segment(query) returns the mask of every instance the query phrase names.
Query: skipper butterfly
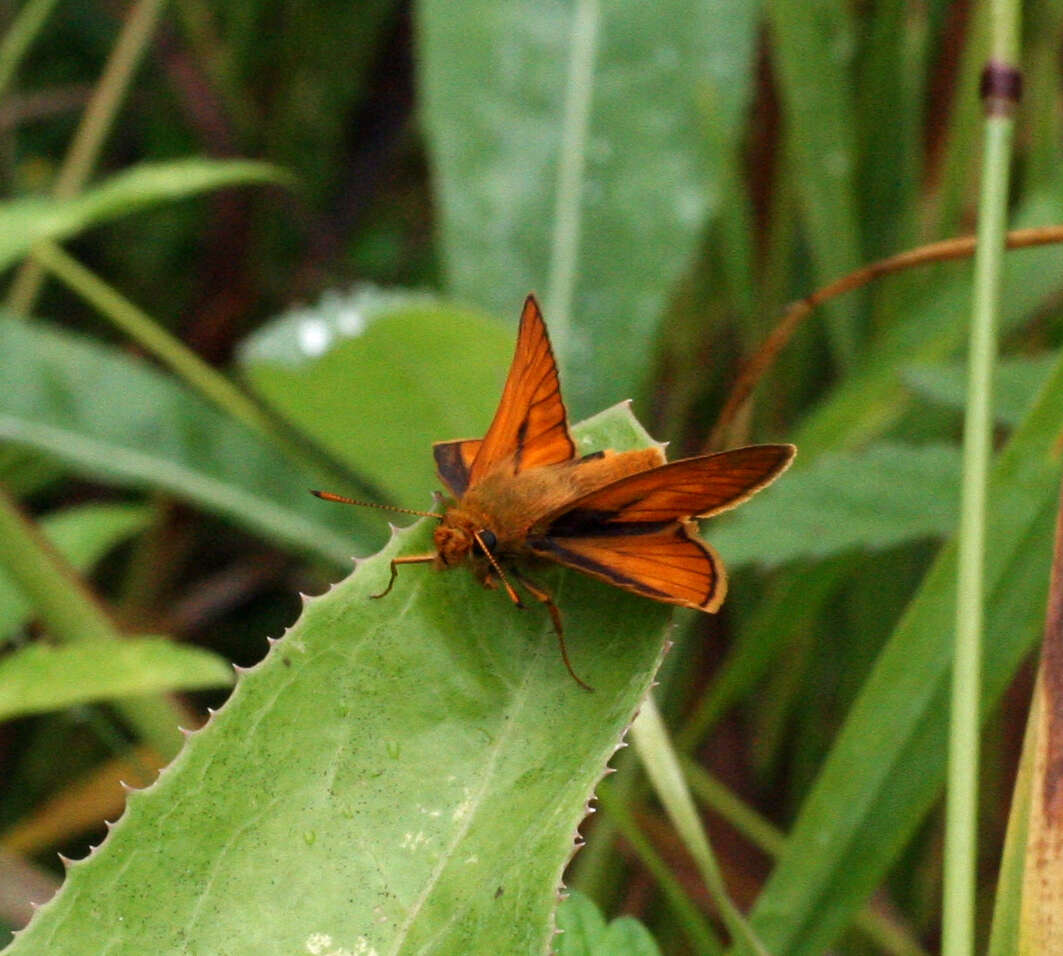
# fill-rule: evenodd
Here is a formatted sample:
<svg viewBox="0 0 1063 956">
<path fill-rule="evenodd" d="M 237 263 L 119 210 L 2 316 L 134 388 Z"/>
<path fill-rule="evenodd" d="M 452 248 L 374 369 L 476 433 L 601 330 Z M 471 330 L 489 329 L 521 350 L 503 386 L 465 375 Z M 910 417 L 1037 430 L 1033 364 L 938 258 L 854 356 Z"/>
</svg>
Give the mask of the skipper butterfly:
<svg viewBox="0 0 1063 956">
<path fill-rule="evenodd" d="M 573 671 L 565 646 L 561 614 L 550 594 L 523 574 L 528 559 L 547 559 L 650 599 L 712 613 L 720 608 L 728 588 L 725 570 L 717 553 L 697 536 L 695 518 L 707 518 L 737 506 L 776 479 L 790 464 L 796 451 L 792 444 L 755 445 L 668 463 L 659 447 L 624 452 L 600 451 L 580 456 L 570 435 L 556 364 L 544 322 L 535 297 L 528 295 L 523 308 L 515 354 L 494 419 L 483 438 L 436 443 L 432 448 L 439 476 L 453 500 L 442 514 L 404 509 L 391 509 L 438 519 L 432 553 L 393 558 L 388 587 L 374 598 L 389 594 L 401 564 L 430 563 L 440 570 L 467 564 L 487 588 L 502 586 L 516 606 L 523 607 L 515 584 L 548 608 L 567 670 L 582 687 L 590 689 Z M 346 503 L 385 507 L 316 490 L 319 498 Z"/>
</svg>

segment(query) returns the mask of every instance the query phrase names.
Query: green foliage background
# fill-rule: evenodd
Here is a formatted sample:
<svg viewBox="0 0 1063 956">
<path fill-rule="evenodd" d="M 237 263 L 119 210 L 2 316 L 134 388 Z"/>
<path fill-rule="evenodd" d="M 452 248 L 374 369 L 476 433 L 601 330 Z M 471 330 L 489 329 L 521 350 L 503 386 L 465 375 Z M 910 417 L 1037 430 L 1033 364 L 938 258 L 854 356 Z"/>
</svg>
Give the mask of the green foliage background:
<svg viewBox="0 0 1063 956">
<path fill-rule="evenodd" d="M 416 509 L 432 508 L 431 441 L 481 435 L 498 400 L 522 297 L 540 294 L 583 451 L 669 440 L 671 458 L 698 452 L 737 372 L 787 303 L 868 260 L 972 228 L 985 22 L 983 5 L 807 2 L 383 0 L 354 4 L 138 2 L 122 5 L 29 0 L 0 6 L 0 263 L 7 289 L 0 319 L 0 501 L 15 531 L 0 541 L 0 880 L 22 889 L 63 878 L 56 853 L 85 858 L 10 951 L 67 952 L 76 938 L 113 952 L 724 952 L 729 937 L 695 865 L 628 752 L 613 755 L 653 680 L 733 897 L 770 953 L 931 953 L 938 935 L 941 820 L 969 266 L 955 263 L 895 276 L 823 308 L 784 351 L 739 430 L 749 441 L 794 441 L 799 461 L 776 488 L 703 528 L 731 570 L 731 597 L 718 617 L 675 613 L 554 568 L 543 574 L 563 611 L 575 668 L 597 688 L 588 696 L 566 676 L 542 607 L 518 610 L 465 575 L 405 567 L 391 596 L 375 603 L 390 554 L 427 548 L 427 522 L 388 536 L 385 515 L 327 505 L 305 493 L 313 486 Z M 984 897 L 993 892 L 1007 804 L 1043 614 L 1059 478 L 1063 251 L 1049 247 L 1009 255 L 1004 282 L 998 440 L 990 503 L 983 807 Z M 1043 0 L 1026 4 L 1025 86 L 1011 215 L 1015 227 L 1063 220 L 1057 68 L 1063 7 Z M 118 757 L 175 756 L 176 725 L 199 726 L 210 707 L 221 709 L 127 810 L 108 770 Z M 47 252 L 55 244 L 118 294 L 109 298 Z M 27 914 L 12 906 L 0 918 L 13 932 Z M 557 910 L 562 878 L 581 892 Z M 35 290 L 34 254 L 52 271 Z M 219 372 L 255 399 L 232 397 Z M 231 693 L 228 660 L 245 667 Z M 584 820 L 594 790 L 602 812 Z"/>
</svg>

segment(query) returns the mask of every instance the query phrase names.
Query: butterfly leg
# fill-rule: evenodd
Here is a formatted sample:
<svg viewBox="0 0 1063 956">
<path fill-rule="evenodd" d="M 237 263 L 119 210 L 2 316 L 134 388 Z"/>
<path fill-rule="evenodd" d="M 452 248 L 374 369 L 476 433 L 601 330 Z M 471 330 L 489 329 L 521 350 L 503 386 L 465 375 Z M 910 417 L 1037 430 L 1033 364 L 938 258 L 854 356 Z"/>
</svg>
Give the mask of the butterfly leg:
<svg viewBox="0 0 1063 956">
<path fill-rule="evenodd" d="M 514 571 L 514 575 L 521 585 L 535 598 L 546 606 L 551 618 L 558 639 L 561 655 L 566 668 L 571 676 L 579 686 L 588 691 L 593 692 L 593 688 L 578 677 L 571 666 L 564 639 L 562 622 L 560 612 L 549 593 L 544 589 L 535 584 L 519 573 Z"/>
<path fill-rule="evenodd" d="M 396 579 L 398 571 L 397 566 L 401 564 L 409 564 L 430 562 L 435 560 L 436 555 L 434 554 L 403 556 L 393 559 L 390 563 L 390 577 L 387 587 L 381 592 L 369 596 L 374 599 L 382 598 L 390 592 Z"/>
</svg>

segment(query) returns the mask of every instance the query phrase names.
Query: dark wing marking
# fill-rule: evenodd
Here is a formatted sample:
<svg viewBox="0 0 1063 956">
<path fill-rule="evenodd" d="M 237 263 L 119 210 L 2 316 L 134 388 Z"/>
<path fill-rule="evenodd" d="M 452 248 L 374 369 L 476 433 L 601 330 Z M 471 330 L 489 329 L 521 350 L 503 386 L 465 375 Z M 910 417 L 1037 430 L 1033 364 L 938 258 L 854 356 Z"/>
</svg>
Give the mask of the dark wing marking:
<svg viewBox="0 0 1063 956">
<path fill-rule="evenodd" d="M 528 545 L 535 554 L 581 571 L 613 585 L 662 602 L 714 612 L 722 605 L 727 589 L 726 574 L 718 556 L 708 545 L 693 536 L 685 523 L 672 522 L 664 527 L 637 533 L 609 534 L 597 537 L 562 537 L 544 536 L 528 539 Z"/>
<path fill-rule="evenodd" d="M 441 480 L 454 497 L 459 499 L 464 495 L 469 483 L 469 476 L 473 462 L 482 443 L 480 439 L 471 439 L 445 442 L 438 442 L 433 445 L 433 455 L 436 462 L 437 472 Z"/>
<path fill-rule="evenodd" d="M 604 528 L 619 523 L 640 525 L 665 523 L 688 517 L 707 517 L 735 507 L 772 482 L 790 465 L 795 451 L 793 445 L 758 445 L 673 462 L 622 478 L 567 504 L 548 519 L 546 534 L 551 537 L 601 534 Z"/>
<path fill-rule="evenodd" d="M 543 319 L 535 298 L 528 295 L 522 313 L 515 354 L 498 408 L 469 473 L 468 485 L 475 485 L 488 473 L 503 464 L 515 474 L 528 468 L 563 462 L 576 457 L 575 448 L 568 431 L 566 412 L 561 396 L 556 365 Z"/>
</svg>

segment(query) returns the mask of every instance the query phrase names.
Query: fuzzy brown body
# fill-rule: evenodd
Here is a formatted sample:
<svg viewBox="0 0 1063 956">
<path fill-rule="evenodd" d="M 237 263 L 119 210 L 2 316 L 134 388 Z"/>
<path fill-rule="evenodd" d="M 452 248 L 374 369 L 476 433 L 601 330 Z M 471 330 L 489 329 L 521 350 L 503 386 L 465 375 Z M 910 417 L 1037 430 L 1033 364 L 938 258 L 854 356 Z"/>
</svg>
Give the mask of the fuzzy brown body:
<svg viewBox="0 0 1063 956">
<path fill-rule="evenodd" d="M 434 534 L 437 551 L 436 568 L 454 567 L 470 561 L 478 577 L 487 584 L 493 583 L 491 566 L 485 555 L 477 554 L 476 535 L 489 530 L 495 542 L 491 550 L 496 559 L 531 555 L 527 542 L 529 537 L 546 532 L 550 517 L 564 510 L 566 505 L 623 477 L 652 469 L 664 463 L 664 454 L 657 446 L 645 449 L 618 453 L 607 451 L 592 456 L 515 472 L 511 463 L 493 470 L 446 511 Z"/>
</svg>

